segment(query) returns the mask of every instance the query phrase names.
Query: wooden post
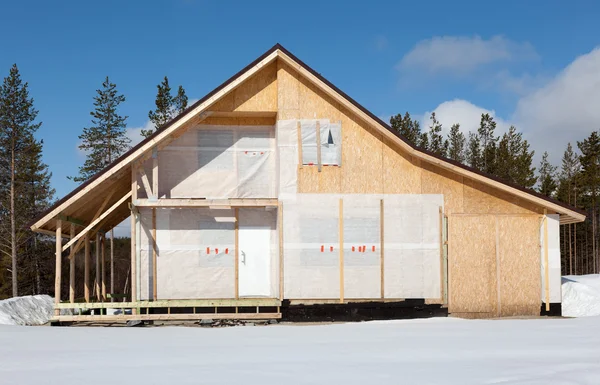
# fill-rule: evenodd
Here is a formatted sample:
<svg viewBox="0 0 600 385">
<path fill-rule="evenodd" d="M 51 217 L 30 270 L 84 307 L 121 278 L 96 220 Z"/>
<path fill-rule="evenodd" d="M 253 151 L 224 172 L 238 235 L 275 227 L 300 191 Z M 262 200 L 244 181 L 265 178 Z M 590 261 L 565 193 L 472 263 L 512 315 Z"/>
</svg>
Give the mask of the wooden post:
<svg viewBox="0 0 600 385">
<path fill-rule="evenodd" d="M 279 297 L 281 301 L 283 301 L 284 295 L 284 256 L 283 233 L 283 204 L 280 200 L 278 210 L 279 218 L 278 222 L 279 232 Z"/>
<path fill-rule="evenodd" d="M 62 222 L 59 218 L 57 221 L 56 236 L 55 259 L 55 303 L 57 306 L 60 302 L 61 294 L 61 279 L 62 269 L 61 271 L 62 263 Z M 60 315 L 60 310 L 55 308 L 54 314 L 57 316 Z"/>
<path fill-rule="evenodd" d="M 495 228 L 496 236 L 495 243 L 496 265 L 496 275 L 497 297 L 497 316 L 500 317 L 501 315 L 501 287 L 500 283 L 501 275 L 500 257 L 499 240 L 499 229 L 498 218 L 496 215 L 495 220 Z"/>
<path fill-rule="evenodd" d="M 89 233 L 85 235 L 85 241 L 84 250 L 85 254 L 84 259 L 84 294 L 85 302 L 90 302 L 90 238 Z"/>
<path fill-rule="evenodd" d="M 130 270 L 131 274 L 131 301 L 136 303 L 137 299 L 137 281 L 136 283 L 137 276 L 137 272 L 136 251 L 137 245 L 136 222 L 136 214 L 132 209 L 131 214 L 131 266 Z"/>
<path fill-rule="evenodd" d="M 316 147 L 317 152 L 317 156 L 318 172 L 321 172 L 322 168 L 321 152 L 321 148 L 320 127 L 320 123 L 318 119 L 316 122 L 316 135 L 317 149 Z"/>
<path fill-rule="evenodd" d="M 384 270 L 385 265 L 384 252 L 385 248 L 384 247 L 385 243 L 384 242 L 384 199 L 381 199 L 380 202 L 380 281 L 381 279 L 380 286 L 380 296 L 382 299 L 385 298 L 385 278 L 384 274 L 385 268 Z"/>
<path fill-rule="evenodd" d="M 75 244 L 71 248 L 70 253 L 71 257 L 69 263 L 70 261 L 69 280 L 69 299 L 70 303 L 74 303 L 75 297 L 75 257 L 74 252 L 75 254 L 75 248 L 74 250 Z M 72 240 L 75 235 L 75 224 L 71 223 L 70 230 L 70 237 Z"/>
<path fill-rule="evenodd" d="M 235 292 L 234 293 L 235 299 L 239 299 L 239 208 L 235 208 L 234 211 L 235 218 L 234 231 L 234 247 L 235 251 L 234 256 L 234 276 L 235 281 L 234 284 L 234 288 Z"/>
<path fill-rule="evenodd" d="M 157 245 L 156 222 L 156 209 L 152 207 L 152 235 L 153 239 L 152 243 L 153 247 L 153 259 L 152 263 L 153 271 L 153 300 L 157 301 Z"/>
<path fill-rule="evenodd" d="M 101 244 L 100 237 L 100 233 L 98 232 L 96 233 L 95 250 L 96 259 L 95 264 L 95 282 L 96 300 L 101 300 L 101 281 L 100 252 Z"/>
<path fill-rule="evenodd" d="M 339 219 L 338 223 L 339 231 L 339 249 L 340 247 L 339 256 L 340 283 L 340 303 L 344 303 L 344 242 L 343 219 L 343 200 L 341 197 L 339 200 Z"/>
<path fill-rule="evenodd" d="M 549 261 L 548 238 L 548 230 L 547 213 L 547 209 L 544 209 L 544 265 L 545 263 L 544 270 L 545 292 L 545 308 L 547 312 L 550 311 L 550 299 L 549 276 Z"/>
<path fill-rule="evenodd" d="M 110 234 L 111 238 L 110 239 L 110 289 L 111 297 L 110 301 L 114 303 L 114 298 L 113 294 L 115 293 L 114 286 L 114 229 L 111 229 Z"/>
<path fill-rule="evenodd" d="M 106 301 L 106 286 L 105 265 L 105 241 L 106 235 L 104 232 L 101 238 L 101 279 L 102 285 L 101 283 L 102 289 L 102 302 Z"/>
<path fill-rule="evenodd" d="M 153 162 L 152 177 L 153 178 L 152 183 L 153 184 L 152 189 L 153 197 L 154 199 L 158 199 L 159 194 L 158 189 L 158 151 L 157 147 L 154 147 L 152 151 L 152 158 Z"/>
<path fill-rule="evenodd" d="M 446 222 L 446 247 L 447 269 L 447 294 L 446 292 L 447 299 L 448 311 L 450 312 L 452 311 L 451 304 L 451 292 L 450 292 L 452 272 L 451 257 L 451 235 L 450 231 L 451 227 L 451 211 L 447 209 Z"/>
</svg>

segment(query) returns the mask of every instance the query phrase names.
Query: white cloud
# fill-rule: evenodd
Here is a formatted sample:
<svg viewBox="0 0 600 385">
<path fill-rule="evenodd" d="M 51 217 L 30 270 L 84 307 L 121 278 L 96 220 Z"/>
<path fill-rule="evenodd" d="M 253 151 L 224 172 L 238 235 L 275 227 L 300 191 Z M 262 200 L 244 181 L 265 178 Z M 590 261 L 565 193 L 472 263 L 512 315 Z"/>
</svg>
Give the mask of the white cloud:
<svg viewBox="0 0 600 385">
<path fill-rule="evenodd" d="M 425 112 L 420 121 L 422 130 L 429 131 L 431 112 L 435 112 L 437 118 L 443 126 L 443 131 L 444 135 L 448 134 L 452 125 L 457 123 L 461 125 L 461 130 L 466 136 L 469 131 L 474 132 L 478 129 L 480 122 L 481 114 L 486 113 L 491 115 L 497 123 L 496 133 L 500 135 L 508 130 L 511 124 L 498 116 L 494 110 L 490 110 L 476 105 L 468 101 L 459 99 L 443 102 L 432 111 Z"/>
<path fill-rule="evenodd" d="M 487 40 L 483 39 L 479 36 L 470 37 L 450 36 L 442 36 L 420 41 L 415 47 L 402 58 L 398 65 L 400 71 L 415 70 L 431 74 L 448 73 L 460 75 L 465 75 L 482 66 L 497 62 L 510 62 L 534 60 L 539 57 L 532 45 L 526 42 L 521 43 L 512 41 L 502 36 L 494 36 Z"/>
</svg>

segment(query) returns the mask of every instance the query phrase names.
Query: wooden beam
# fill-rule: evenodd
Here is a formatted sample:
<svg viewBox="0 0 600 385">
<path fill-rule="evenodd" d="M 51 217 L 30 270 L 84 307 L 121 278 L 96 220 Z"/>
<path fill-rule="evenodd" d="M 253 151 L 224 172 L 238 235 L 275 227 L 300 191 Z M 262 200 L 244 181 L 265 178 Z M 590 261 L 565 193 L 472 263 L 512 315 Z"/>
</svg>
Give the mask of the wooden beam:
<svg viewBox="0 0 600 385">
<path fill-rule="evenodd" d="M 91 222 L 95 221 L 102 212 L 106 206 L 108 202 L 113 195 L 114 194 L 114 190 L 110 190 L 109 192 L 96 212 Z M 73 251 L 69 256 L 69 258 L 72 258 L 73 254 L 77 252 L 81 246 L 83 240 L 81 237 L 75 246 L 72 250 Z M 84 229 L 80 234 L 87 233 L 89 230 Z M 89 223 L 87 226 L 89 227 Z"/>
<path fill-rule="evenodd" d="M 153 168 L 152 167 L 153 174 L 152 179 L 153 177 L 152 184 L 153 182 L 152 191 L 153 192 L 152 197 L 154 199 L 158 199 L 159 195 L 158 186 L 158 151 L 157 147 L 154 147 L 152 151 L 152 160 Z"/>
<path fill-rule="evenodd" d="M 70 276 L 69 283 L 69 300 L 72 304 L 75 299 L 75 267 L 74 248 L 72 245 L 71 251 L 69 275 Z M 75 224 L 71 223 L 70 229 L 71 239 L 73 239 L 75 232 Z"/>
<path fill-rule="evenodd" d="M 67 222 L 78 225 L 83 227 L 87 226 L 88 223 L 87 222 L 80 219 L 69 216 L 66 216 L 61 214 L 56 217 L 64 222 Z"/>
<path fill-rule="evenodd" d="M 380 199 L 380 281 L 380 296 L 382 299 L 385 298 L 385 261 L 384 254 L 385 249 L 384 232 L 384 199 Z"/>
<path fill-rule="evenodd" d="M 191 320 L 214 319 L 247 319 L 256 320 L 277 319 L 281 318 L 281 313 L 199 313 L 195 314 L 142 314 L 134 315 L 130 314 L 120 315 L 67 315 L 54 317 L 57 321 L 66 322 L 116 322 L 132 320 L 155 320 L 170 321 Z"/>
<path fill-rule="evenodd" d="M 500 282 L 501 278 L 500 252 L 499 225 L 498 220 L 498 216 L 495 219 L 495 245 L 496 267 L 496 277 L 497 299 L 497 316 L 500 317 L 501 315 L 501 286 Z"/>
<path fill-rule="evenodd" d="M 155 201 L 147 199 L 139 199 L 134 202 L 135 207 L 210 207 L 214 208 L 221 207 L 225 208 L 238 207 L 278 207 L 278 199 L 262 199 L 258 198 L 236 199 L 177 199 L 166 198 Z"/>
<path fill-rule="evenodd" d="M 85 253 L 84 258 L 84 297 L 86 302 L 90 302 L 90 254 L 91 252 L 90 237 L 89 233 L 85 235 L 85 244 L 84 249 Z"/>
<path fill-rule="evenodd" d="M 207 111 L 211 118 L 276 118 L 277 114 L 277 111 L 225 111 L 227 112 L 219 111 Z"/>
<path fill-rule="evenodd" d="M 316 146 L 317 154 L 317 158 L 318 172 L 321 172 L 322 168 L 322 162 L 321 155 L 322 151 L 321 146 L 320 123 L 318 119 L 316 122 L 316 136 L 317 148 Z"/>
<path fill-rule="evenodd" d="M 136 220 L 136 213 L 132 211 L 131 214 L 131 219 L 130 223 L 131 227 L 131 254 L 130 258 L 131 262 L 131 266 L 130 270 L 131 274 L 130 281 L 131 279 L 131 301 L 137 301 L 137 272 L 136 251 L 137 247 Z"/>
<path fill-rule="evenodd" d="M 59 218 L 57 221 L 56 237 L 55 256 L 55 306 L 60 303 L 61 293 L 62 255 L 62 222 Z M 55 315 L 60 315 L 59 309 L 55 310 Z"/>
<path fill-rule="evenodd" d="M 234 295 L 235 299 L 239 299 L 239 209 L 235 207 L 234 212 L 235 217 L 234 230 L 234 279 Z"/>
<path fill-rule="evenodd" d="M 339 264 L 340 286 L 340 303 L 344 303 L 344 242 L 343 219 L 343 200 L 341 197 L 339 200 L 339 218 L 338 222 L 339 232 Z"/>
<path fill-rule="evenodd" d="M 101 298 L 101 273 L 100 258 L 101 258 L 100 254 L 101 244 L 100 237 L 100 233 L 96 233 L 95 252 L 96 257 L 95 266 L 95 286 L 96 298 L 99 299 Z"/>
<path fill-rule="evenodd" d="M 156 226 L 157 228 L 156 222 L 157 224 L 156 217 L 156 208 L 152 208 L 152 258 L 153 278 L 152 282 L 153 288 L 153 298 L 156 302 L 157 298 L 157 233 Z"/>
<path fill-rule="evenodd" d="M 142 184 L 146 193 L 147 198 L 152 198 L 154 195 L 148 179 L 148 177 L 145 171 L 143 164 L 139 167 L 139 169 L 138 170 L 141 176 Z"/>
<path fill-rule="evenodd" d="M 105 218 L 122 204 L 131 197 L 132 191 L 128 191 L 126 194 L 115 203 L 106 211 L 99 216 L 94 220 L 83 230 L 76 236 L 71 238 L 71 240 L 63 247 L 63 251 L 69 247 L 91 229 Z"/>
<path fill-rule="evenodd" d="M 276 298 L 241 298 L 239 299 L 204 299 L 172 300 L 142 301 L 112 303 L 108 302 L 96 302 L 86 303 L 82 302 L 73 304 L 67 303 L 60 303 L 54 306 L 60 309 L 79 309 L 83 310 L 96 309 L 106 309 L 123 308 L 127 309 L 134 308 L 164 308 L 168 307 L 175 308 L 195 307 L 202 308 L 225 307 L 271 307 L 280 306 L 282 302 Z"/>
<path fill-rule="evenodd" d="M 102 289 L 101 287 L 102 293 L 102 301 L 106 301 L 106 285 L 105 264 L 105 246 L 106 234 L 103 234 L 101 238 L 101 275 Z"/>
<path fill-rule="evenodd" d="M 549 256 L 548 233 L 548 222 L 547 211 L 548 210 L 544 209 L 544 265 L 545 263 L 544 270 L 545 294 L 545 308 L 547 312 L 550 311 L 550 299 L 549 276 Z"/>
<path fill-rule="evenodd" d="M 284 257 L 283 220 L 283 202 L 279 202 L 278 216 L 279 218 L 278 222 L 279 240 L 279 297 L 283 302 L 284 294 Z"/>
</svg>

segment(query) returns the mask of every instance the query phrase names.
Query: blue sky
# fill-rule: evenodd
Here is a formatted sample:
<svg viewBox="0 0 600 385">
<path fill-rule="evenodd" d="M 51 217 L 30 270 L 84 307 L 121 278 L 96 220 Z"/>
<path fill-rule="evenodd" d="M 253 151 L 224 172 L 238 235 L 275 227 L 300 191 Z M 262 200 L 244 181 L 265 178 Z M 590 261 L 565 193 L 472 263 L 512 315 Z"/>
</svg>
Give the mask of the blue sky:
<svg viewBox="0 0 600 385">
<path fill-rule="evenodd" d="M 182 84 L 191 99 L 198 99 L 274 45 L 280 43 L 374 113 L 384 118 L 407 111 L 421 119 L 434 109 L 446 127 L 459 121 L 465 130 L 474 129 L 481 111 L 492 111 L 498 119 L 500 131 L 515 123 L 539 152 L 547 148 L 558 162 L 566 141 L 576 141 L 600 126 L 600 107 L 600 51 L 593 51 L 600 43 L 600 4 L 592 1 L 505 1 L 499 2 L 461 1 L 395 2 L 277 1 L 239 2 L 179 0 L 136 2 L 132 1 L 72 2 L 23 1 L 2 3 L 0 15 L 0 76 L 5 77 L 12 63 L 17 63 L 24 79 L 29 82 L 42 125 L 38 136 L 44 140 L 44 160 L 49 164 L 59 198 L 76 186 L 65 176 L 75 175 L 84 158 L 77 148 L 79 134 L 90 122 L 91 99 L 107 74 L 127 99 L 121 110 L 133 132 L 147 123 L 147 113 L 153 106 L 157 84 L 166 74 L 174 86 Z"/>
</svg>

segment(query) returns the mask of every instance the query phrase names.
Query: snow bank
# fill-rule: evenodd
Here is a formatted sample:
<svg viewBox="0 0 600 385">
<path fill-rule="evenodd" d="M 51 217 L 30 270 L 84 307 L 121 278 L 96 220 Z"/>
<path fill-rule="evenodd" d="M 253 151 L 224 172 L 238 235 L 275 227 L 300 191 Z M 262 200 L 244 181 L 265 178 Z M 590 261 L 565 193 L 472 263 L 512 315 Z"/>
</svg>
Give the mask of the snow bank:
<svg viewBox="0 0 600 385">
<path fill-rule="evenodd" d="M 48 322 L 52 315 L 54 299 L 47 295 L 37 295 L 35 296 L 25 296 L 12 298 L 0 301 L 0 325 L 40 325 Z"/>
<path fill-rule="evenodd" d="M 562 280 L 562 315 L 568 317 L 575 317 L 596 316 L 600 315 L 600 274 L 590 274 L 592 275 L 572 276 L 564 276 Z"/>
</svg>

